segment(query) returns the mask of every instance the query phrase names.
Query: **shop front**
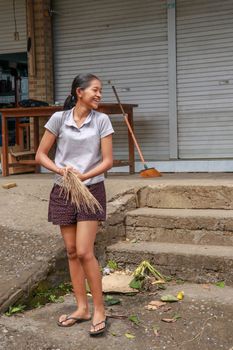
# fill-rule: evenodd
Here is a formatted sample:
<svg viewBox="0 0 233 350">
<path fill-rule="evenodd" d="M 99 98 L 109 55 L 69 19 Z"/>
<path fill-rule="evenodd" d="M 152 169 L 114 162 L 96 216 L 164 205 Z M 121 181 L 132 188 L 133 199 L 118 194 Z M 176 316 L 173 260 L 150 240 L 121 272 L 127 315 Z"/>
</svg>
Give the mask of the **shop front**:
<svg viewBox="0 0 233 350">
<path fill-rule="evenodd" d="M 144 155 L 148 163 L 163 172 L 196 171 L 233 171 L 233 15 L 233 2 L 229 0 L 146 0 L 142 2 L 138 0 L 90 0 L 86 2 L 71 0 L 64 1 L 20 0 L 11 4 L 0 0 L 1 51 L 0 56 L 0 103 L 12 105 L 27 96 L 51 103 L 62 104 L 68 94 L 73 77 L 81 72 L 91 72 L 99 76 L 103 82 L 103 103 L 116 103 L 109 81 L 115 86 L 123 103 L 139 105 L 134 111 L 134 128 Z M 120 114 L 112 121 L 115 130 L 114 141 L 114 157 L 125 160 L 128 156 L 127 129 Z M 138 156 L 135 170 L 141 169 Z M 43 121 L 40 126 L 40 135 L 43 131 Z"/>
<path fill-rule="evenodd" d="M 200 1 L 182 0 L 146 0 L 142 2 L 138 0 L 100 1 L 91 0 L 77 4 L 75 0 L 61 1 L 52 1 L 53 17 L 55 91 L 55 99 L 62 103 L 69 92 L 69 87 L 74 76 L 80 72 L 92 72 L 100 76 L 104 84 L 103 96 L 105 102 L 112 102 L 115 98 L 108 83 L 109 79 L 115 85 L 123 102 L 139 104 L 135 114 L 135 130 L 146 158 L 152 166 L 156 166 L 163 171 L 233 171 L 233 165 L 233 34 L 233 2 L 229 0 L 204 0 Z M 117 156 L 126 157 L 127 148 L 125 138 L 127 130 L 120 116 L 115 122 L 114 151 Z"/>
</svg>

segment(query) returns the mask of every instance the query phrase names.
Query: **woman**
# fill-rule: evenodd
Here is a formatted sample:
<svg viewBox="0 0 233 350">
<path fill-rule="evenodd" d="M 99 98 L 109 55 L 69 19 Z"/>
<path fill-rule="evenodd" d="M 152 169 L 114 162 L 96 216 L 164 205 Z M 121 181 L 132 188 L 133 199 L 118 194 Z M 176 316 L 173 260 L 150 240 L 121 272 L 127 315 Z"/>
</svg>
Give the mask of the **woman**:
<svg viewBox="0 0 233 350">
<path fill-rule="evenodd" d="M 86 277 L 92 293 L 94 310 L 90 332 L 91 337 L 106 331 L 106 319 L 102 293 L 102 289 L 100 269 L 94 254 L 94 243 L 98 227 L 98 222 L 106 220 L 106 200 L 104 182 L 104 172 L 112 167 L 112 135 L 114 131 L 108 116 L 96 111 L 100 102 L 102 93 L 102 86 L 99 78 L 91 74 L 79 75 L 73 80 L 71 92 L 64 104 L 64 111 L 54 113 L 45 126 L 46 130 L 39 146 L 36 156 L 36 161 L 43 166 L 55 173 L 55 183 L 50 195 L 48 220 L 59 226 L 64 240 L 68 258 L 70 274 L 77 305 L 77 309 L 70 315 L 61 315 L 58 321 L 58 326 L 67 327 L 80 322 L 87 321 L 91 319 L 86 292 L 85 283 Z M 99 202 L 104 210 L 96 213 L 87 213 L 83 210 L 78 211 L 74 205 L 61 196 L 59 182 L 67 169 L 67 167 L 72 168 Z M 55 162 L 49 159 L 48 154 L 55 140 L 57 144 Z"/>
</svg>

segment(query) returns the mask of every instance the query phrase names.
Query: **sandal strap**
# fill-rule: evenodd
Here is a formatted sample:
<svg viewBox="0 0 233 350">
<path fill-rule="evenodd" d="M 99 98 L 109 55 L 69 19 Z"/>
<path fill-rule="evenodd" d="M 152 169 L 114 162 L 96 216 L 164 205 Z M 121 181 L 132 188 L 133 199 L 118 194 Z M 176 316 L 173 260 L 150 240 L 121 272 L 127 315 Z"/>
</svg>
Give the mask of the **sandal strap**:
<svg viewBox="0 0 233 350">
<path fill-rule="evenodd" d="M 103 329 L 106 325 L 106 319 L 104 320 L 99 322 L 95 324 L 92 324 L 92 325 L 95 330 L 95 326 L 96 327 L 101 324 L 104 323 L 104 327 L 102 327 Z"/>
<path fill-rule="evenodd" d="M 78 318 L 69 316 L 64 320 L 61 322 L 65 321 L 70 320 L 76 320 L 77 322 Z"/>
<path fill-rule="evenodd" d="M 67 321 L 68 320 L 73 320 L 71 319 L 76 320 L 78 320 L 76 318 L 69 315 L 66 315 L 65 319 L 64 319 L 58 322 L 62 323 Z"/>
</svg>

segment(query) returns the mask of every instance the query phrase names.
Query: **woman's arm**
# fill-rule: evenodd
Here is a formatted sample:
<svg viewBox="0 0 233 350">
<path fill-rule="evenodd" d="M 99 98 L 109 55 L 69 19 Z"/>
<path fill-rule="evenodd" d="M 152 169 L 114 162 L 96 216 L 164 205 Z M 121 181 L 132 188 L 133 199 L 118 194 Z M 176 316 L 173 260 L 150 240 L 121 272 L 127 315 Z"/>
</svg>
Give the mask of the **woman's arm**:
<svg viewBox="0 0 233 350">
<path fill-rule="evenodd" d="M 112 134 L 105 137 L 101 138 L 101 146 L 102 158 L 102 162 L 93 169 L 83 174 L 79 174 L 80 179 L 83 181 L 90 178 L 94 177 L 105 172 L 112 167 L 113 163 L 112 146 Z"/>
<path fill-rule="evenodd" d="M 51 148 L 55 142 L 56 140 L 56 136 L 52 133 L 50 131 L 46 130 L 42 138 L 39 146 L 37 151 L 35 159 L 37 163 L 54 172 L 58 174 L 63 175 L 64 169 L 60 168 L 58 168 L 55 164 L 48 156 L 48 154 Z"/>
</svg>

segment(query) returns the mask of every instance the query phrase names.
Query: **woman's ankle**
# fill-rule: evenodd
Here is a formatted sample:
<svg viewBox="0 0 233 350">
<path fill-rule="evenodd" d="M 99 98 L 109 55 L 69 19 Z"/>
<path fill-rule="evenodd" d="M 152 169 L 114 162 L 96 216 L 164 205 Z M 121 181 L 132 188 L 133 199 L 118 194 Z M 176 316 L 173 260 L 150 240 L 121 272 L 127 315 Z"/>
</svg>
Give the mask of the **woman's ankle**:
<svg viewBox="0 0 233 350">
<path fill-rule="evenodd" d="M 100 305 L 95 307 L 94 305 L 94 311 L 93 309 L 94 313 L 99 314 L 105 314 L 105 309 L 104 305 Z"/>
<path fill-rule="evenodd" d="M 84 313 L 89 313 L 89 307 L 86 305 L 81 305 L 77 307 L 77 311 Z"/>
</svg>

